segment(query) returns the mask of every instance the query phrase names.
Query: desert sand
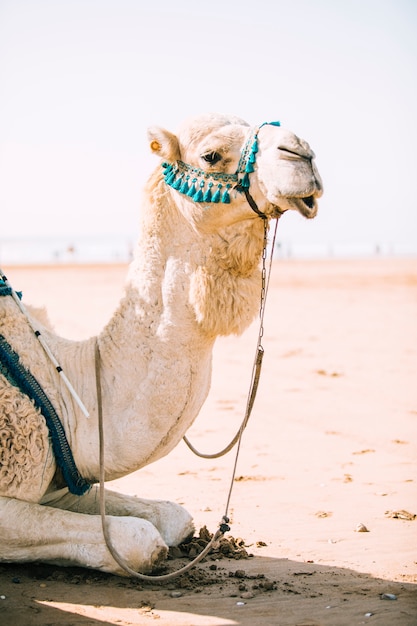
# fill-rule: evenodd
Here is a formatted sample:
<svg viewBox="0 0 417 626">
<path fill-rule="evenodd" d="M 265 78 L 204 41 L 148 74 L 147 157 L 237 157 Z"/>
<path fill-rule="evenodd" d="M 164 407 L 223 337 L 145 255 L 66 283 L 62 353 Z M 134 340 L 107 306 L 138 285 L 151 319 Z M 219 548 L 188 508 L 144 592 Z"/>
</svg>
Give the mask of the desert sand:
<svg viewBox="0 0 417 626">
<path fill-rule="evenodd" d="M 241 539 L 250 558 L 210 558 L 185 577 L 164 586 L 115 577 L 86 570 L 31 564 L 0 564 L 0 623 L 7 625 L 139 625 L 223 626 L 230 625 L 329 626 L 365 624 L 384 626 L 408 626 L 417 625 L 417 425 L 417 258 L 379 258 L 363 260 L 276 260 L 273 264 L 265 316 L 263 343 L 265 354 L 259 389 L 252 415 L 243 437 L 230 504 L 231 536 Z M 46 306 L 57 333 L 80 340 L 97 333 L 114 310 L 122 293 L 126 265 L 2 267 L 16 290 L 23 290 L 24 303 Z M 168 457 L 110 485 L 116 490 L 153 498 L 168 498 L 181 503 L 193 514 L 197 530 L 204 526 L 214 533 L 223 514 L 236 453 L 214 460 L 197 459 L 182 442 Z M 244 413 L 258 331 L 257 320 L 243 336 L 223 338 L 216 343 L 212 389 L 206 403 L 188 435 L 193 444 L 205 452 L 215 452 L 229 442 L 239 427 Z M 169 567 L 180 567 L 185 559 L 174 559 Z"/>
</svg>

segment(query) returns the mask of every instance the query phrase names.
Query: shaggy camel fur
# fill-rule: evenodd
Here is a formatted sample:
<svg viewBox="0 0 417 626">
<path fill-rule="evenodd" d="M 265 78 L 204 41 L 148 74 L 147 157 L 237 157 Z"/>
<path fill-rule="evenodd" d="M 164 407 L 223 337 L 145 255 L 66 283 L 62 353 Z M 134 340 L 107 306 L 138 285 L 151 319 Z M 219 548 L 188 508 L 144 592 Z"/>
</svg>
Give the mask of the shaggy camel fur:
<svg viewBox="0 0 417 626">
<path fill-rule="evenodd" d="M 99 476 L 98 418 L 94 355 L 96 342 L 101 354 L 101 373 L 105 443 L 105 480 L 114 480 L 163 457 L 177 445 L 198 414 L 210 387 L 212 346 L 217 336 L 241 332 L 251 323 L 259 309 L 261 259 L 263 247 L 264 222 L 250 207 L 244 192 L 227 186 L 227 175 L 236 173 L 244 145 L 250 146 L 257 131 L 257 148 L 252 150 L 253 168 L 249 176 L 251 197 L 268 220 L 294 208 L 310 219 L 315 216 L 322 187 L 308 144 L 272 122 L 253 130 L 239 118 L 211 114 L 187 121 L 176 136 L 157 126 L 148 130 L 151 151 L 176 169 L 188 164 L 196 169 L 196 185 L 205 171 L 216 189 L 219 179 L 230 192 L 230 203 L 197 201 L 171 185 L 160 164 L 145 187 L 141 216 L 140 239 L 128 273 L 124 295 L 115 313 L 99 335 L 84 341 L 71 341 L 56 335 L 44 325 L 39 328 L 90 413 L 89 420 L 82 414 L 11 297 L 0 297 L 0 332 L 41 385 L 62 422 L 78 471 L 89 483 L 97 483 Z M 0 374 L 0 561 L 40 561 L 64 565 L 77 565 L 124 575 L 107 549 L 102 534 L 96 485 L 82 497 L 70 493 L 56 464 L 45 419 L 29 399 Z M 190 514 L 176 503 L 125 496 L 106 491 L 107 510 L 113 544 L 132 569 L 148 573 L 165 558 L 168 546 L 177 545 L 194 532 Z"/>
</svg>

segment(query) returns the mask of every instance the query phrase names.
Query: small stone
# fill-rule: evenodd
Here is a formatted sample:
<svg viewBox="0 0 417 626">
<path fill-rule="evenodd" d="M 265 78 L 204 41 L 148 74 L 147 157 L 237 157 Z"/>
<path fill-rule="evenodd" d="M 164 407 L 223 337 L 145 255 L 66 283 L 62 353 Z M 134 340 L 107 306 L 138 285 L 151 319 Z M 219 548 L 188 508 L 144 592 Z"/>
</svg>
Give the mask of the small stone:
<svg viewBox="0 0 417 626">
<path fill-rule="evenodd" d="M 244 606 L 245 604 L 245 602 L 242 602 L 238 601 L 237 603 L 236 601 L 236 606 Z"/>
<path fill-rule="evenodd" d="M 21 582 L 20 578 L 16 577 L 12 578 L 12 583 L 17 584 L 19 584 Z"/>
<path fill-rule="evenodd" d="M 144 614 L 150 613 L 153 609 L 154 607 L 152 604 L 148 603 L 144 602 L 146 603 L 141 604 L 140 608 L 139 606 L 139 611 Z"/>
<path fill-rule="evenodd" d="M 365 617 L 370 617 L 374 615 L 375 614 L 371 612 L 367 612 L 365 615 Z"/>
<path fill-rule="evenodd" d="M 46 583 L 40 583 L 39 587 L 41 588 L 45 588 L 47 587 Z"/>
<path fill-rule="evenodd" d="M 254 593 L 250 592 L 251 591 L 247 591 L 241 594 L 241 596 L 242 599 L 250 599 L 255 597 Z"/>
<path fill-rule="evenodd" d="M 181 596 L 183 595 L 181 591 L 175 590 L 170 593 L 170 597 L 175 598 L 183 597 Z"/>
<path fill-rule="evenodd" d="M 369 532 L 369 531 L 366 526 L 362 523 L 360 523 L 356 526 L 355 531 L 356 532 Z"/>
<path fill-rule="evenodd" d="M 0 595 L 0 600 L 5 600 L 6 598 L 6 596 L 4 595 Z"/>
<path fill-rule="evenodd" d="M 238 578 L 245 578 L 246 574 L 245 570 L 236 570 L 234 574 L 235 577 Z"/>
<path fill-rule="evenodd" d="M 381 595 L 381 599 L 384 600 L 388 600 L 392 601 L 393 600 L 397 600 L 397 596 L 394 594 L 389 593 L 385 593 Z"/>
</svg>

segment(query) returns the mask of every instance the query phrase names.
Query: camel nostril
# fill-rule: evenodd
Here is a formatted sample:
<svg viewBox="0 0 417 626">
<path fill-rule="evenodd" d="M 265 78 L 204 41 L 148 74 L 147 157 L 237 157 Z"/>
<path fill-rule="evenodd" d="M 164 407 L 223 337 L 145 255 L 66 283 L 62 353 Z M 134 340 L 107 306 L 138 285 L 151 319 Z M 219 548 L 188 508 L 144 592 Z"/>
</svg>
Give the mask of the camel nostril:
<svg viewBox="0 0 417 626">
<path fill-rule="evenodd" d="M 281 146 L 278 146 L 278 151 L 282 152 L 285 155 L 290 155 L 290 157 L 294 157 L 301 158 L 301 155 L 297 152 Z"/>
</svg>

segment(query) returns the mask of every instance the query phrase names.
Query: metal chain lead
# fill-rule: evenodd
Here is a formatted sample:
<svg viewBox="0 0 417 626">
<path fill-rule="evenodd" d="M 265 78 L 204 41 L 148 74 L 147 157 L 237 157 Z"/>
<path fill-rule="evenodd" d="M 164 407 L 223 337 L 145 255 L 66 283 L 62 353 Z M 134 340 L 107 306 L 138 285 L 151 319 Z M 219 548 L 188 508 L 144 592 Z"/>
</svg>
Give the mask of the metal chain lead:
<svg viewBox="0 0 417 626">
<path fill-rule="evenodd" d="M 263 324 L 268 287 L 271 270 L 277 230 L 278 220 L 276 220 L 275 228 L 272 243 L 270 260 L 268 273 L 266 268 L 267 253 L 268 220 L 264 219 L 264 232 L 262 258 L 261 279 L 260 308 L 259 313 L 260 323 L 256 348 L 256 352 L 252 371 L 252 375 L 245 415 L 239 429 L 233 438 L 227 446 L 219 452 L 210 454 L 203 453 L 199 451 L 194 447 L 186 436 L 182 438 L 190 450 L 198 457 L 208 459 L 213 459 L 221 457 L 228 453 L 235 446 L 247 424 L 250 416 L 256 395 L 261 369 L 264 350 L 262 346 L 262 340 L 264 329 Z"/>
<path fill-rule="evenodd" d="M 262 344 L 262 338 L 264 330 L 263 326 L 266 301 L 269 285 L 277 230 L 278 220 L 276 220 L 271 250 L 268 273 L 266 268 L 268 223 L 264 219 L 264 241 L 262 259 L 261 292 L 260 321 L 256 353 L 252 370 L 252 376 L 249 395 L 244 419 L 237 435 L 237 447 L 229 490 L 225 509 L 224 518 L 228 519 L 228 513 L 236 472 L 242 439 L 244 430 L 247 424 L 253 405 L 259 381 L 264 351 Z"/>
</svg>

